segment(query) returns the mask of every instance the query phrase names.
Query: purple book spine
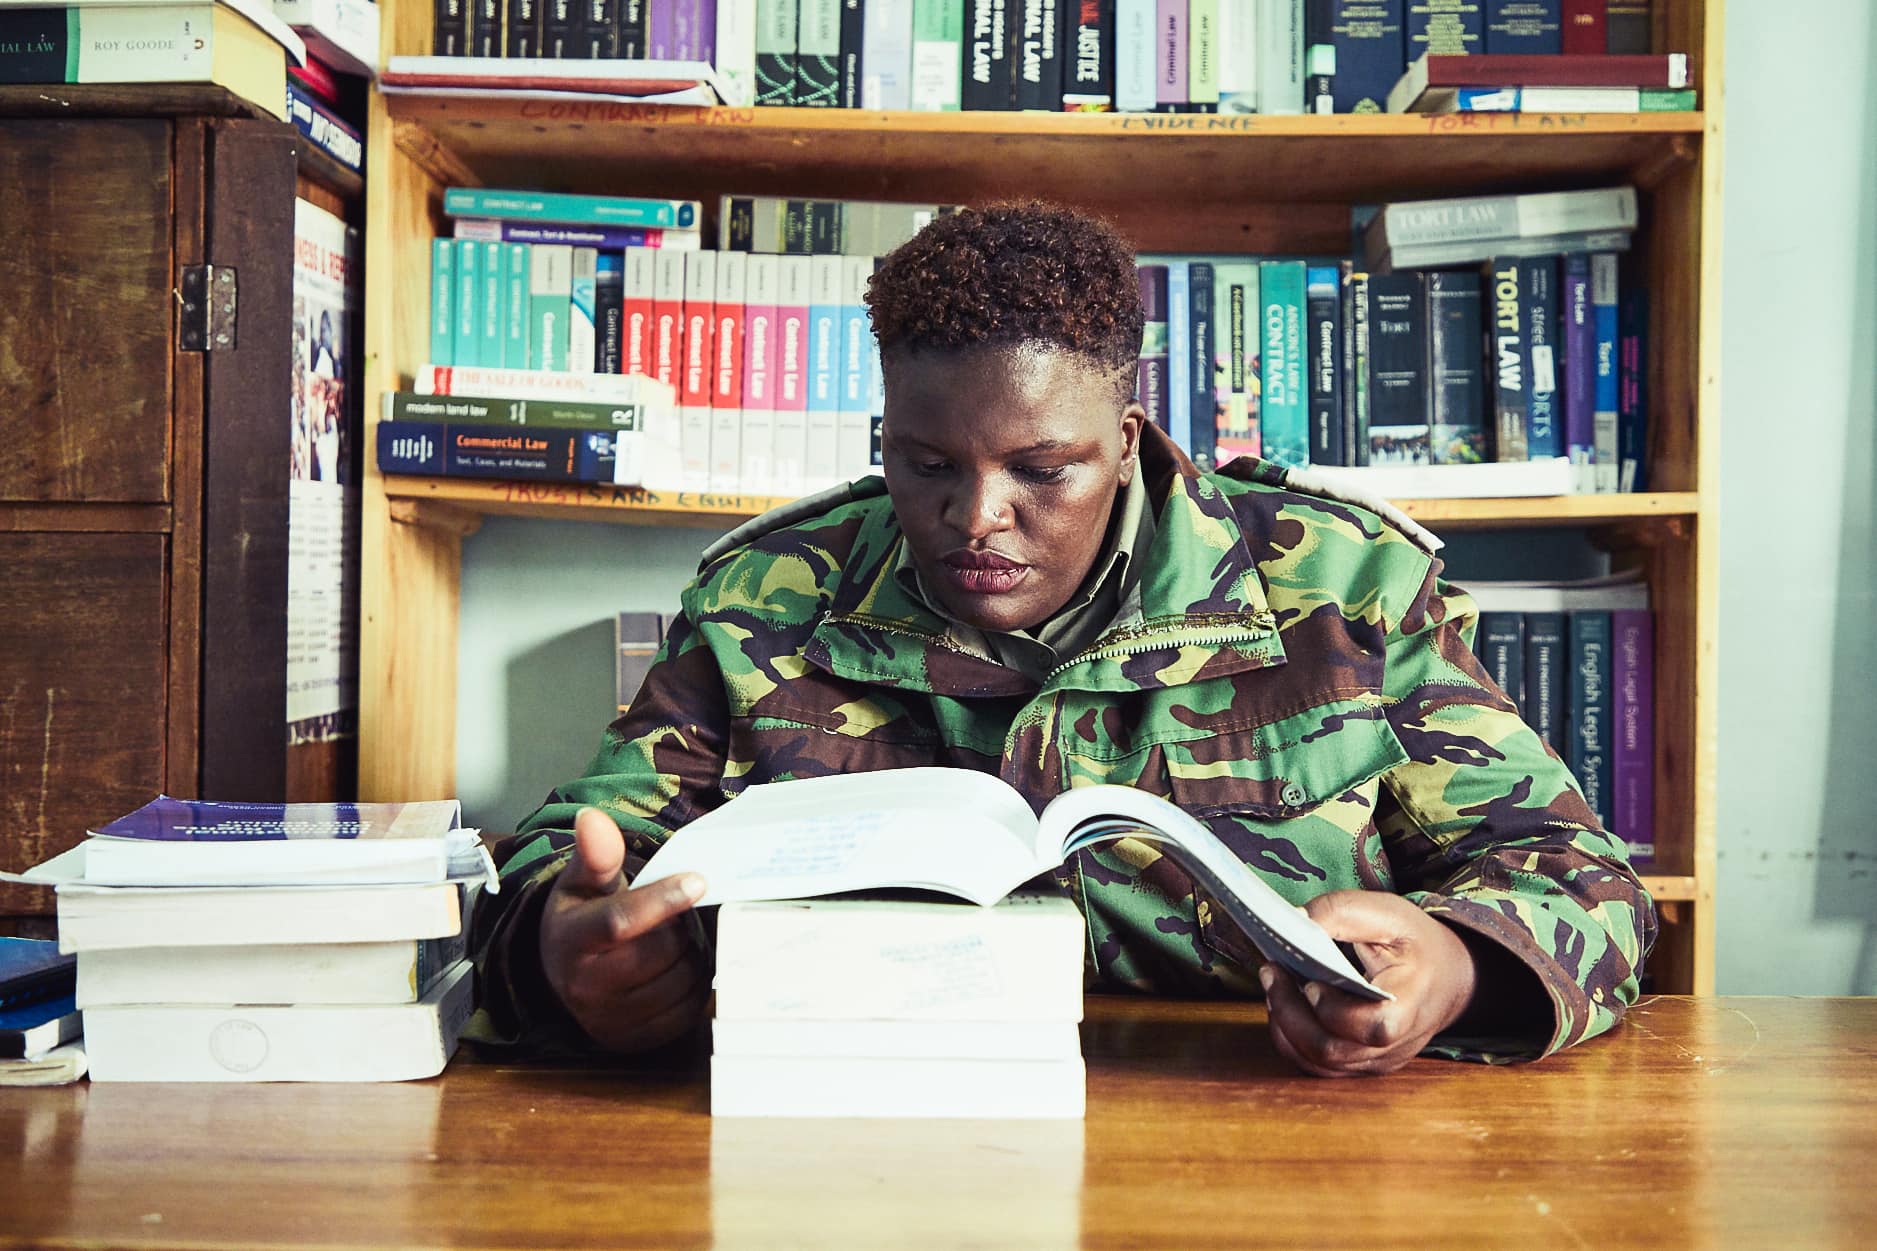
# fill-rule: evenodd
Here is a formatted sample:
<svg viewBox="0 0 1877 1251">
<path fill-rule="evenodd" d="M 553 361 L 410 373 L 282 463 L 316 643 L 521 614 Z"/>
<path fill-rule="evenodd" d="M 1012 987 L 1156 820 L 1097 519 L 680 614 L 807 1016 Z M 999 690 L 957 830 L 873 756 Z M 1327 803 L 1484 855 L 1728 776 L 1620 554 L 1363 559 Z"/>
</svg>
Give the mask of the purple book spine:
<svg viewBox="0 0 1877 1251">
<path fill-rule="evenodd" d="M 677 8 L 683 4 L 695 5 L 698 0 L 646 0 L 648 15 L 648 55 L 651 60 L 677 60 L 676 42 Z"/>
<path fill-rule="evenodd" d="M 557 227 L 505 221 L 500 224 L 500 234 L 503 241 L 525 243 L 562 244 L 610 249 L 639 246 L 658 246 L 665 234 L 661 229 L 600 226 L 590 227 Z"/>
<path fill-rule="evenodd" d="M 1578 489 L 1586 492 L 1594 490 L 1591 463 L 1594 452 L 1596 381 L 1596 332 L 1591 301 L 1589 256 L 1582 253 L 1566 254 L 1563 265 L 1562 308 L 1564 359 L 1564 427 L 1566 452 L 1572 462 L 1580 466 L 1581 479 Z"/>
<path fill-rule="evenodd" d="M 716 0 L 653 0 L 653 47 L 657 47 L 658 18 L 661 11 L 669 14 L 670 34 L 670 51 L 667 59 L 715 61 Z"/>
<path fill-rule="evenodd" d="M 1138 396 L 1149 420 L 1166 430 L 1169 420 L 1167 387 L 1168 361 L 1168 268 L 1164 263 L 1137 267 L 1137 280 L 1144 318 L 1142 353 L 1138 365 Z"/>
<path fill-rule="evenodd" d="M 1653 767 L 1653 615 L 1647 610 L 1620 610 L 1612 612 L 1615 726 L 1614 743 L 1612 833 L 1626 842 L 1633 865 L 1651 868 L 1655 857 Z"/>
<path fill-rule="evenodd" d="M 1157 0 L 1155 50 L 1156 104 L 1163 107 L 1183 105 L 1188 102 L 1188 75 L 1187 58 L 1189 38 L 1187 32 L 1188 0 Z"/>
</svg>

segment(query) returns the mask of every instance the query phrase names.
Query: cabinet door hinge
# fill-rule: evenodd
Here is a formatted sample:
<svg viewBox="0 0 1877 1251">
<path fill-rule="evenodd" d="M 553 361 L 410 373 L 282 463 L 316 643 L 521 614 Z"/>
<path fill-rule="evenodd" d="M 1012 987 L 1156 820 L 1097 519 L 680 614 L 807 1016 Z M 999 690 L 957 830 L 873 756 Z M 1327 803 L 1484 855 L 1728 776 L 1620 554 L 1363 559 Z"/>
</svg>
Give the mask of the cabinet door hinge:
<svg viewBox="0 0 1877 1251">
<path fill-rule="evenodd" d="M 236 348 L 237 270 L 228 266 L 192 265 L 181 268 L 178 292 L 180 309 L 178 338 L 181 349 L 187 351 L 207 351 Z"/>
</svg>

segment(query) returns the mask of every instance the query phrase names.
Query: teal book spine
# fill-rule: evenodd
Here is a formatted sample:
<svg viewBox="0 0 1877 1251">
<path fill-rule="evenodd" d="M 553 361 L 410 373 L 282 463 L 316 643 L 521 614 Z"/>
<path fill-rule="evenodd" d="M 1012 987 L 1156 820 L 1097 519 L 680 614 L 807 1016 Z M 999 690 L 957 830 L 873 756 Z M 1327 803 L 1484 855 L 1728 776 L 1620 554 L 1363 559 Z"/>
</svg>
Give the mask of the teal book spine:
<svg viewBox="0 0 1877 1251">
<path fill-rule="evenodd" d="M 449 188 L 445 193 L 444 212 L 450 216 L 574 225 L 598 225 L 689 230 L 698 230 L 700 222 L 698 202 L 474 188 Z"/>
<path fill-rule="evenodd" d="M 504 325 L 506 314 L 506 293 L 504 244 L 486 243 L 482 246 L 479 269 L 480 305 L 478 336 L 478 352 L 481 363 L 487 366 L 497 366 L 504 362 Z"/>
<path fill-rule="evenodd" d="M 483 245 L 475 240 L 454 240 L 455 255 L 455 300 L 454 365 L 484 365 L 480 353 L 480 320 L 478 314 L 480 306 L 480 259 Z"/>
<path fill-rule="evenodd" d="M 431 314 L 429 359 L 431 364 L 450 365 L 457 363 L 454 358 L 454 295 L 455 289 L 454 266 L 455 250 L 453 240 L 446 238 L 433 239 L 432 256 Z"/>
<path fill-rule="evenodd" d="M 530 245 L 523 243 L 504 244 L 506 296 L 502 362 L 504 368 L 525 369 L 529 363 L 529 279 Z"/>
<path fill-rule="evenodd" d="M 1264 262 L 1260 268 L 1262 386 L 1260 410 L 1263 458 L 1290 467 L 1306 467 L 1309 463 L 1308 401 L 1305 393 L 1304 326 L 1306 299 L 1306 263 L 1302 261 Z"/>
</svg>

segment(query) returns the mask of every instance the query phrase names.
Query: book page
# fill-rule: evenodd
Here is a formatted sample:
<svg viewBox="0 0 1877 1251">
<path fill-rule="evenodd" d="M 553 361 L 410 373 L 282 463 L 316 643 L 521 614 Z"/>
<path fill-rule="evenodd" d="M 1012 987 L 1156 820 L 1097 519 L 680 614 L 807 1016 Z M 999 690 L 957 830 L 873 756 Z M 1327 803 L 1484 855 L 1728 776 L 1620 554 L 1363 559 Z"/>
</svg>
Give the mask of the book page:
<svg viewBox="0 0 1877 1251">
<path fill-rule="evenodd" d="M 1372 985 L 1321 927 L 1250 869 L 1205 826 L 1166 799 L 1129 787 L 1106 784 L 1074 788 L 1049 803 L 1041 820 L 1044 832 L 1060 840 L 1063 859 L 1096 843 L 1134 836 L 1158 843 L 1163 853 L 1185 870 L 1245 932 L 1269 960 L 1305 980 L 1320 981 L 1366 999 L 1393 999 L 1391 994 Z"/>
<path fill-rule="evenodd" d="M 891 770 L 754 785 L 722 807 L 675 832 L 634 881 L 639 886 L 687 871 L 702 874 L 709 888 L 698 906 L 743 900 L 788 899 L 883 887 L 929 888 L 988 906 L 1019 884 L 1055 865 L 1054 851 L 1038 857 L 1036 819 L 1015 790 L 993 775 L 962 769 L 933 767 Z"/>
</svg>

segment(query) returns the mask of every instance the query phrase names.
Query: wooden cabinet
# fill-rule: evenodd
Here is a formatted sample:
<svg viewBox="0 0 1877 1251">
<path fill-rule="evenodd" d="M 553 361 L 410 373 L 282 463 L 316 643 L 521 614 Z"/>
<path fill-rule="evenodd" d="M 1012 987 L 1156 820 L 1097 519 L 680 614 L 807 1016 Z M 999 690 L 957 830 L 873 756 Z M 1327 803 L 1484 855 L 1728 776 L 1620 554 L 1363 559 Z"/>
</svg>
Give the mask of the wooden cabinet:
<svg viewBox="0 0 1877 1251">
<path fill-rule="evenodd" d="M 305 155 L 292 127 L 262 118 L 219 88 L 0 88 L 0 95 L 0 409 L 0 866 L 21 868 L 76 842 L 87 827 L 167 793 L 275 800 L 292 790 L 329 791 L 338 761 L 332 750 L 288 752 L 285 717 L 290 365 L 294 198 Z M 51 911 L 47 891 L 0 885 L 0 927 Z"/>
<path fill-rule="evenodd" d="M 1573 527 L 1610 552 L 1616 564 L 1647 569 L 1657 612 L 1656 817 L 1659 873 L 1650 879 L 1666 925 L 1650 969 L 1663 992 L 1713 989 L 1714 790 L 1719 209 L 1722 77 L 1721 0 L 1657 0 L 1656 47 L 1688 52 L 1705 111 L 1685 114 L 1251 117 L 1180 115 L 891 114 L 815 109 L 664 109 L 615 103 L 380 97 L 373 102 L 367 223 L 367 414 L 426 357 L 429 239 L 446 225 L 438 210 L 444 186 L 478 184 L 701 199 L 710 206 L 722 192 L 945 202 L 1036 195 L 1100 210 L 1146 250 L 1296 254 L 1345 252 L 1350 206 L 1406 198 L 1636 184 L 1644 202 L 1636 248 L 1650 291 L 1651 492 L 1549 499 L 1408 501 L 1402 507 L 1436 530 Z M 547 488 L 454 479 L 385 479 L 366 467 L 361 664 L 361 792 L 382 800 L 454 793 L 455 623 L 461 540 L 486 514 L 724 527 L 767 506 L 768 500 L 597 487 Z M 386 0 L 388 53 L 428 52 L 431 7 L 416 0 Z"/>
</svg>

